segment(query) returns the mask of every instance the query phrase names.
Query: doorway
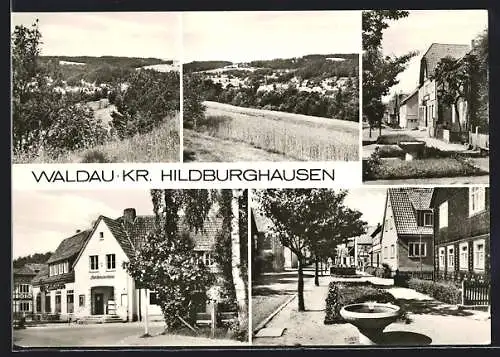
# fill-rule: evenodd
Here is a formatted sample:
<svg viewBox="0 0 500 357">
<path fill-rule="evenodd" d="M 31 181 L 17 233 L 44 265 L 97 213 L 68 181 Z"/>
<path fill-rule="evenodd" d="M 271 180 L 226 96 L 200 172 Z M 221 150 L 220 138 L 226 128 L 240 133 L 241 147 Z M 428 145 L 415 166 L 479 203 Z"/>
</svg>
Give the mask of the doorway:
<svg viewBox="0 0 500 357">
<path fill-rule="evenodd" d="M 97 315 L 103 315 L 104 313 L 104 294 L 100 293 L 95 293 L 94 296 L 94 314 Z"/>
</svg>

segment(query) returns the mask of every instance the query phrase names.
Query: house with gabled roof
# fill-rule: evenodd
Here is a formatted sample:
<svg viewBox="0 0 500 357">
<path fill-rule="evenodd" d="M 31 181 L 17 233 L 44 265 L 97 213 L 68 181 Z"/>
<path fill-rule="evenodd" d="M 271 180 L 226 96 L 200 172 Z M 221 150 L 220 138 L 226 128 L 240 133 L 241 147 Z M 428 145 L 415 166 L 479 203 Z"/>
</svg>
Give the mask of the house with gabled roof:
<svg viewBox="0 0 500 357">
<path fill-rule="evenodd" d="M 121 217 L 114 219 L 101 215 L 89 230 L 79 231 L 62 241 L 54 253 L 49 259 L 45 268 L 38 273 L 32 281 L 35 305 L 35 313 L 54 316 L 58 319 L 86 319 L 96 317 L 104 321 L 130 321 L 141 320 L 145 310 L 150 315 L 161 315 L 161 310 L 157 302 L 154 292 L 139 288 L 124 267 L 124 263 L 130 260 L 145 241 L 148 234 L 155 229 L 155 217 L 137 215 L 135 208 L 126 208 Z M 196 233 L 188 232 L 182 228 L 179 230 L 189 233 L 195 244 L 194 249 L 207 266 L 214 267 L 212 253 L 216 235 L 223 222 L 213 214 L 205 221 L 203 229 Z"/>
<path fill-rule="evenodd" d="M 433 43 L 427 50 L 422 57 L 420 63 L 420 70 L 418 90 L 418 127 L 426 129 L 431 137 L 436 136 L 448 141 L 452 140 L 448 130 L 448 137 L 444 137 L 444 132 L 438 132 L 438 124 L 440 127 L 455 128 L 458 120 L 465 120 L 464 117 L 459 118 L 455 118 L 454 110 L 450 107 L 440 103 L 438 91 L 438 84 L 433 77 L 441 59 L 448 57 L 457 60 L 465 56 L 472 48 L 467 44 L 449 44 Z M 460 104 L 459 112 L 465 111 L 464 102 Z"/>
<path fill-rule="evenodd" d="M 33 312 L 33 291 L 32 280 L 40 271 L 44 266 L 44 264 L 32 263 L 28 263 L 21 267 L 13 269 L 12 307 L 13 318 L 23 317 L 30 318 Z"/>
<path fill-rule="evenodd" d="M 391 188 L 387 190 L 383 222 L 381 229 L 380 245 L 381 249 L 381 264 L 387 264 L 393 272 L 397 271 L 404 272 L 433 271 L 434 267 L 433 254 L 434 215 L 431 203 L 433 188 L 409 188 Z"/>
</svg>

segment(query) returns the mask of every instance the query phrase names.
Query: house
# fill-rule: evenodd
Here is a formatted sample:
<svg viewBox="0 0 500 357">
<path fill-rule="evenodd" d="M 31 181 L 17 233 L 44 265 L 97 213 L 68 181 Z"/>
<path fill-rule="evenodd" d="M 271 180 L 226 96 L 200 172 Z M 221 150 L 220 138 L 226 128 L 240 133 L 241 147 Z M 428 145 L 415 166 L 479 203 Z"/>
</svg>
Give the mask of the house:
<svg viewBox="0 0 500 357">
<path fill-rule="evenodd" d="M 371 238 L 371 246 L 369 250 L 370 258 L 370 266 L 375 267 L 380 267 L 381 263 L 381 236 L 382 226 L 379 222 L 371 231 L 369 229 L 367 232 Z"/>
<path fill-rule="evenodd" d="M 400 120 L 399 127 L 407 129 L 414 129 L 418 128 L 418 88 L 411 93 L 402 99 L 400 104 L 399 111 L 399 116 Z"/>
<path fill-rule="evenodd" d="M 435 275 L 437 279 L 460 281 L 467 279 L 475 279 L 488 280 L 490 273 L 490 218 L 489 187 L 459 187 L 453 188 L 439 187 L 434 190 L 431 204 L 436 213 L 434 225 L 435 241 Z"/>
<path fill-rule="evenodd" d="M 402 99 L 408 95 L 402 93 L 398 93 L 393 95 L 393 96 L 386 105 L 386 110 L 384 115 L 386 124 L 392 127 L 397 127 L 401 126 L 400 123 L 400 107 Z"/>
<path fill-rule="evenodd" d="M 90 229 L 79 231 L 62 241 L 45 266 L 35 277 L 32 282 L 35 307 L 35 312 L 45 316 L 49 315 L 56 319 L 68 320 L 88 318 L 94 316 L 103 316 L 125 321 L 141 320 L 142 316 L 147 309 L 149 315 L 161 315 L 161 308 L 157 305 L 155 293 L 139 288 L 124 267 L 124 263 L 131 259 L 154 227 L 156 217 L 136 215 L 135 208 L 126 208 L 121 217 L 114 219 L 101 215 Z M 195 245 L 195 250 L 208 266 L 214 266 L 214 261 L 211 254 L 216 235 L 221 223 L 218 218 L 210 216 L 205 222 L 203 231 L 196 234 L 190 233 Z"/>
<path fill-rule="evenodd" d="M 455 59 L 459 59 L 466 55 L 470 50 L 470 46 L 466 44 L 447 44 L 433 43 L 427 50 L 422 57 L 420 63 L 420 70 L 418 92 L 418 128 L 425 128 L 431 137 L 443 136 L 445 133 L 438 133 L 438 125 L 453 129 L 458 125 L 458 118 L 455 117 L 454 110 L 450 107 L 445 105 L 441 105 L 438 95 L 438 83 L 432 78 L 439 63 L 443 58 L 447 57 Z M 458 110 L 463 112 L 465 109 L 462 103 L 462 107 Z M 465 115 L 459 119 L 465 122 Z M 449 141 L 453 139 L 449 137 L 444 139 Z"/>
<path fill-rule="evenodd" d="M 369 252 L 372 245 L 372 238 L 370 234 L 373 229 L 371 226 L 367 228 L 366 233 L 359 236 L 351 237 L 347 238 L 345 242 L 337 245 L 337 255 L 335 262 L 337 265 L 350 267 L 353 266 L 362 270 L 368 265 L 370 255 Z"/>
<path fill-rule="evenodd" d="M 286 247 L 288 255 L 285 255 L 285 248 L 281 243 L 278 236 L 270 231 L 273 225 L 270 219 L 259 213 L 251 209 L 251 219 L 252 251 L 253 262 L 256 264 L 260 263 L 260 272 L 280 272 L 284 271 L 285 265 L 285 260 L 287 260 L 286 265 L 290 267 L 297 264 L 297 257 Z"/>
<path fill-rule="evenodd" d="M 381 263 L 389 266 L 393 272 L 398 271 L 403 272 L 434 271 L 433 256 L 433 211 L 431 205 L 433 188 L 391 188 L 387 191 L 383 222 L 381 230 Z"/>
<path fill-rule="evenodd" d="M 33 315 L 33 291 L 32 280 L 39 272 L 43 268 L 44 264 L 39 264 L 33 263 L 31 264 L 26 264 L 22 267 L 13 269 L 12 310 L 14 318 L 16 318 L 21 316 L 29 318 Z"/>
</svg>

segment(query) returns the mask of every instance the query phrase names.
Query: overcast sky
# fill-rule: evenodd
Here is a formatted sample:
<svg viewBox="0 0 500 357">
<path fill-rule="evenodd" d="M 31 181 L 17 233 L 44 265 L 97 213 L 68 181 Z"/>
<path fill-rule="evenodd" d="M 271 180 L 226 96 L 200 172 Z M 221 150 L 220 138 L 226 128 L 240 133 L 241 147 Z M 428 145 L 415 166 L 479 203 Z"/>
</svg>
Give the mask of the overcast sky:
<svg viewBox="0 0 500 357">
<path fill-rule="evenodd" d="M 286 58 L 297 57 L 309 54 L 349 53 L 360 53 L 361 43 L 361 11 L 297 11 L 267 12 L 185 12 L 182 17 L 184 38 L 183 61 L 187 62 L 198 60 L 228 60 L 234 62 L 244 62 L 261 59 Z"/>
<path fill-rule="evenodd" d="M 77 56 L 81 55 L 94 56 L 101 56 L 105 55 L 135 57 L 153 57 L 163 59 L 178 59 L 180 51 L 180 13 L 114 12 L 115 13 L 83 12 L 81 13 L 12 13 L 11 18 L 11 26 L 13 31 L 15 25 L 21 25 L 30 26 L 38 17 L 40 31 L 42 35 L 42 55 L 51 55 Z"/>
<path fill-rule="evenodd" d="M 36 253 L 44 253 L 50 251 L 54 251 L 62 240 L 71 236 L 79 229 L 83 230 L 91 228 L 91 224 L 100 214 L 113 218 L 121 217 L 124 208 L 135 208 L 138 215 L 148 215 L 153 214 L 151 198 L 148 190 L 109 190 L 53 191 L 49 190 L 43 191 L 27 191 L 13 190 L 13 258 Z"/>
<path fill-rule="evenodd" d="M 401 55 L 416 50 L 420 54 L 411 60 L 407 69 L 399 75 L 400 84 L 391 88 L 391 93 L 395 93 L 401 90 L 404 93 L 408 93 L 415 89 L 418 83 L 420 60 L 422 56 L 432 43 L 463 44 L 470 44 L 472 40 L 488 26 L 488 14 L 486 10 L 421 10 L 417 11 L 411 11 L 408 17 L 391 22 L 389 28 L 383 32 L 383 54 L 388 55 Z"/>
</svg>

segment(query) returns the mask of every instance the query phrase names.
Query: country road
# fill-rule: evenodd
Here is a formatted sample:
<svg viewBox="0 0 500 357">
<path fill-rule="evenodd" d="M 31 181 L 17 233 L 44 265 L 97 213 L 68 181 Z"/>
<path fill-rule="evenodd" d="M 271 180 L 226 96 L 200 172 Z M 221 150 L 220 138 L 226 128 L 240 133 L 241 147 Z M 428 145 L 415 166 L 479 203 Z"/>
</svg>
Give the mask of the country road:
<svg viewBox="0 0 500 357">
<path fill-rule="evenodd" d="M 272 153 L 252 146 L 244 143 L 221 139 L 195 132 L 184 128 L 184 151 L 183 162 L 195 161 L 200 162 L 233 162 L 256 161 L 298 161 L 279 154 Z"/>
</svg>

